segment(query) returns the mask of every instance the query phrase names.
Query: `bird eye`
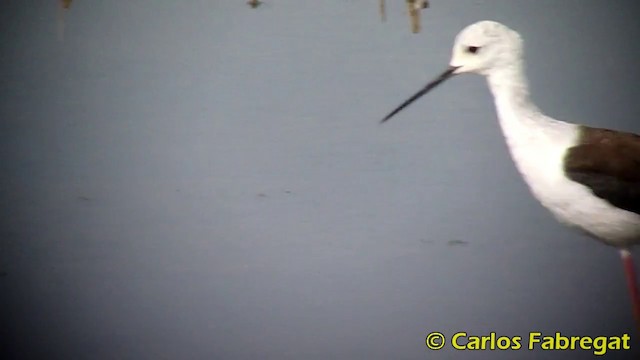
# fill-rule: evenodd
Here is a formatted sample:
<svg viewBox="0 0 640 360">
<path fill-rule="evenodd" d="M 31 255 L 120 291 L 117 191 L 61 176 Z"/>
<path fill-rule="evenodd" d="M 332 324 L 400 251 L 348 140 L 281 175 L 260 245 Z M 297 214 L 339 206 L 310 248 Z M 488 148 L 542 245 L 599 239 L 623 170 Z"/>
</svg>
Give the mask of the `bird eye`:
<svg viewBox="0 0 640 360">
<path fill-rule="evenodd" d="M 466 49 L 468 53 L 475 54 L 479 51 L 480 48 L 476 46 L 468 46 Z"/>
</svg>

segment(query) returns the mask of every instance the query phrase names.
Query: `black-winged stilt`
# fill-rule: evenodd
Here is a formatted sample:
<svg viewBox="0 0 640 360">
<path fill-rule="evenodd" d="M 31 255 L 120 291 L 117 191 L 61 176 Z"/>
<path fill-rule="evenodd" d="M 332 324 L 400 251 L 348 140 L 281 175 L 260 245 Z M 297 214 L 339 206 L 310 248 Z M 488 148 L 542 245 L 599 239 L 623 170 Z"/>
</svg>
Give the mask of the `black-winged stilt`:
<svg viewBox="0 0 640 360">
<path fill-rule="evenodd" d="M 619 249 L 625 270 L 635 318 L 640 330 L 640 299 L 632 256 L 629 250 L 633 245 L 640 243 L 640 135 L 606 129 L 589 127 L 557 120 L 543 114 L 530 100 L 527 82 L 524 72 L 523 42 L 519 34 L 503 24 L 491 21 L 481 21 L 466 27 L 457 35 L 448 69 L 386 116 L 381 122 L 386 121 L 417 99 L 441 83 L 455 75 L 463 73 L 475 73 L 485 76 L 493 96 L 500 125 L 515 164 L 533 194 L 560 222 L 578 229 L 594 238 Z"/>
</svg>

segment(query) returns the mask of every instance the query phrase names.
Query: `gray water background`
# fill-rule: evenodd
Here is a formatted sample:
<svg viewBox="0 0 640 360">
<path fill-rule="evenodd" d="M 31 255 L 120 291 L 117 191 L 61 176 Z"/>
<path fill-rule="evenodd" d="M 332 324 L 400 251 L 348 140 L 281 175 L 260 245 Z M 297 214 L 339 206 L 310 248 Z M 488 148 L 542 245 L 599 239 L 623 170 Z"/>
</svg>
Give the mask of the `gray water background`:
<svg viewBox="0 0 640 360">
<path fill-rule="evenodd" d="M 376 2 L 349 0 L 313 1 L 271 0 L 254 10 L 241 1 L 74 1 L 65 18 L 65 41 L 57 40 L 55 1 L 3 1 L 0 8 L 0 196 L 2 215 L 0 254 L 0 320 L 2 351 L 15 359 L 544 359 L 590 358 L 590 352 L 459 352 L 447 347 L 439 352 L 428 351 L 423 342 L 427 332 L 522 335 L 535 330 L 573 335 L 633 335 L 637 340 L 618 252 L 562 227 L 532 198 L 509 158 L 484 79 L 472 75 L 455 78 L 384 126 L 377 125 L 382 116 L 446 67 L 454 35 L 466 25 L 482 19 L 500 20 L 525 36 L 528 74 L 534 100 L 549 115 L 569 121 L 639 132 L 640 30 L 635 1 L 433 0 L 423 15 L 423 31 L 411 35 L 404 5 L 388 1 L 387 22 L 380 23 Z M 631 360 L 640 354 L 637 348 L 605 357 Z"/>
</svg>

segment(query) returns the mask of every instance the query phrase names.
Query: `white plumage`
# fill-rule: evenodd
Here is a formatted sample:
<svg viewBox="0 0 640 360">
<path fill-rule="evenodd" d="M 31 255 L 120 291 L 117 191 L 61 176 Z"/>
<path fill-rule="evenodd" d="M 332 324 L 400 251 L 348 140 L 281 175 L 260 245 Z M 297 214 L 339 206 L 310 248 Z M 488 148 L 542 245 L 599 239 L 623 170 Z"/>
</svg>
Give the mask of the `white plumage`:
<svg viewBox="0 0 640 360">
<path fill-rule="evenodd" d="M 620 249 L 636 319 L 640 329 L 640 298 L 637 286 L 633 262 L 628 247 L 640 243 L 640 136 L 606 129 L 591 128 L 554 119 L 543 114 L 531 101 L 524 69 L 523 41 L 520 35 L 506 26 L 492 21 L 481 21 L 465 28 L 456 37 L 449 68 L 437 78 L 386 116 L 383 123 L 410 104 L 452 76 L 463 73 L 475 73 L 485 76 L 493 96 L 500 126 L 515 164 L 536 199 L 562 223 L 578 229 L 607 244 Z"/>
</svg>

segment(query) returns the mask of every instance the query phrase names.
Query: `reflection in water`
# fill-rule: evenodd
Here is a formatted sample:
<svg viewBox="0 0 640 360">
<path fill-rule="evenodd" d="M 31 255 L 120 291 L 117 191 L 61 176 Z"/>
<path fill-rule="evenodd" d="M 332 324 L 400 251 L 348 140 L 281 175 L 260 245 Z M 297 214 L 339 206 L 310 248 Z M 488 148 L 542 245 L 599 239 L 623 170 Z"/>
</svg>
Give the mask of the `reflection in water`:
<svg viewBox="0 0 640 360">
<path fill-rule="evenodd" d="M 411 28 L 413 33 L 418 33 L 420 30 L 420 18 L 421 10 L 429 8 L 430 4 L 428 0 L 406 0 L 406 3 L 410 20 Z M 385 0 L 379 0 L 379 13 L 381 21 L 384 22 L 386 21 L 386 11 L 387 9 Z M 248 0 L 246 4 L 255 9 L 265 2 L 258 0 Z"/>
<path fill-rule="evenodd" d="M 420 30 L 420 11 L 429 7 L 429 3 L 428 0 L 406 0 L 410 19 L 411 27 L 413 33 L 418 33 Z"/>
<path fill-rule="evenodd" d="M 58 7 L 57 28 L 58 40 L 63 42 L 64 38 L 65 25 L 64 18 L 65 12 L 70 8 L 72 1 L 73 0 L 60 0 L 59 2 L 60 6 Z"/>
<path fill-rule="evenodd" d="M 247 4 L 253 8 L 256 8 L 262 4 L 263 2 L 259 0 L 251 0 L 247 1 Z"/>
<path fill-rule="evenodd" d="M 430 5 L 428 0 L 406 0 L 406 3 L 408 11 L 411 27 L 413 33 L 418 33 L 420 30 L 420 13 L 422 9 L 427 9 Z M 385 0 L 379 0 L 379 11 L 380 17 L 382 22 L 386 21 L 386 5 Z"/>
<path fill-rule="evenodd" d="M 418 33 L 420 30 L 420 14 L 421 10 L 428 8 L 430 5 L 428 0 L 406 0 L 411 27 L 413 33 Z M 65 25 L 65 19 L 64 21 L 65 12 L 70 9 L 72 0 L 59 0 L 58 14 L 57 19 L 57 32 L 59 41 L 64 41 Z M 386 4 L 385 0 L 379 0 L 379 12 L 382 23 L 386 21 Z M 259 0 L 248 0 L 246 3 L 252 8 L 256 8 L 265 3 Z"/>
</svg>

